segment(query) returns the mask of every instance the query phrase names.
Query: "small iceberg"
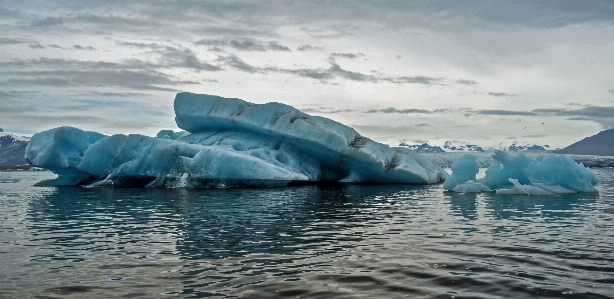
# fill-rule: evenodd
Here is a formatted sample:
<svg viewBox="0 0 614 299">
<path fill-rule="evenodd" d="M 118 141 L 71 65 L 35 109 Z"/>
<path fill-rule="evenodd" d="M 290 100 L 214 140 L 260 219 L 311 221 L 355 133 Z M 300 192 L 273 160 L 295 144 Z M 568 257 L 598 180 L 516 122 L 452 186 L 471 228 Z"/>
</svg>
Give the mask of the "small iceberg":
<svg viewBox="0 0 614 299">
<path fill-rule="evenodd" d="M 476 180 L 476 176 L 480 168 L 475 156 L 469 154 L 462 156 L 451 166 L 453 172 L 445 181 L 442 187 L 446 190 L 463 193 L 474 193 L 488 191 L 494 191 L 498 194 L 532 195 L 543 196 L 568 193 L 587 192 L 597 192 L 594 186 L 599 182 L 598 178 L 591 170 L 576 162 L 568 156 L 555 154 L 545 157 L 541 162 L 522 154 L 514 155 L 501 151 L 495 151 L 493 157 L 495 161 L 487 170 L 484 178 Z"/>
<path fill-rule="evenodd" d="M 329 119 L 306 114 L 290 106 L 278 103 L 254 104 L 238 99 L 188 93 L 178 93 L 174 105 L 177 126 L 185 131 L 178 132 L 163 130 L 153 137 L 137 134 L 108 136 L 71 127 L 61 127 L 34 134 L 26 150 L 26 159 L 30 164 L 50 170 L 59 175 L 56 179 L 39 183 L 45 185 L 132 186 L 179 188 L 256 186 L 284 186 L 294 182 L 401 183 L 416 184 L 431 184 L 443 181 L 449 176 L 442 168 L 413 151 L 405 148 L 392 148 L 362 136 L 353 129 Z"/>
</svg>

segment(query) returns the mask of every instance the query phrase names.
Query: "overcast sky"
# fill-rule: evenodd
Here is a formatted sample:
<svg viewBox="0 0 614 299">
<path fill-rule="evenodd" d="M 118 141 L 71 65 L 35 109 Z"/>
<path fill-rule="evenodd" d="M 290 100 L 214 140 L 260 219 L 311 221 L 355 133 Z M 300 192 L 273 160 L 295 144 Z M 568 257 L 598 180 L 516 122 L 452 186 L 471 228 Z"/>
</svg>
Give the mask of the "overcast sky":
<svg viewBox="0 0 614 299">
<path fill-rule="evenodd" d="M 350 126 L 372 139 L 393 145 L 403 142 L 442 145 L 446 140 L 476 143 L 483 146 L 509 145 L 513 142 L 563 147 L 605 129 L 614 128 L 614 1 L 206 1 L 0 1 L 0 129 L 26 134 L 64 125 L 106 133 L 138 133 L 152 135 L 162 129 L 177 129 L 171 104 L 177 92 L 184 91 L 240 98 L 254 103 L 283 102 L 313 115 L 325 116 Z"/>
</svg>

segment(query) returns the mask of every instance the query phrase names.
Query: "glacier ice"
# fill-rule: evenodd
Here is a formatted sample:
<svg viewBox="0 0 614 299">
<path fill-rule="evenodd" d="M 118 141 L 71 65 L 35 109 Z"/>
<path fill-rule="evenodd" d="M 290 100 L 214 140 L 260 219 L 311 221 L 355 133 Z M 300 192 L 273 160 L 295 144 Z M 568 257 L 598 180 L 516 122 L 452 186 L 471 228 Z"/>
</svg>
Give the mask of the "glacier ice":
<svg viewBox="0 0 614 299">
<path fill-rule="evenodd" d="M 64 126 L 34 134 L 26 147 L 25 156 L 27 162 L 32 165 L 39 166 L 52 170 L 58 175 L 58 178 L 44 182 L 49 185 L 75 185 L 87 180 L 91 179 L 91 175 L 78 169 L 78 166 L 82 161 L 85 151 L 93 144 L 106 136 L 97 132 L 84 131 L 76 128 Z"/>
<path fill-rule="evenodd" d="M 479 165 L 475 156 L 470 154 L 465 154 L 456 160 L 451 166 L 452 174 L 444 181 L 443 188 L 446 190 L 451 190 L 458 185 L 470 181 L 476 181 L 476 176 L 479 171 Z"/>
<path fill-rule="evenodd" d="M 588 192 L 596 192 L 595 186 L 598 182 L 598 178 L 591 170 L 576 162 L 568 156 L 554 154 L 544 157 L 540 162 L 522 154 L 514 155 L 501 151 L 495 151 L 493 156 L 494 162 L 487 170 L 484 178 L 476 180 L 476 175 L 479 168 L 476 158 L 469 154 L 460 157 L 452 166 L 452 173 L 443 185 L 445 190 L 466 193 L 472 193 L 484 187 L 484 191 L 496 190 L 497 194 L 549 195 L 565 193 Z"/>
<path fill-rule="evenodd" d="M 306 114 L 290 106 L 278 103 L 254 104 L 238 99 L 223 98 L 218 96 L 180 93 L 175 98 L 174 106 L 177 126 L 185 131 L 162 130 L 154 138 L 137 134 L 107 136 L 70 127 L 61 127 L 35 134 L 28 147 L 26 156 L 31 164 L 52 170 L 60 176 L 55 180 L 43 183 L 51 185 L 130 186 L 173 187 L 284 186 L 291 182 L 334 182 L 403 183 L 424 184 L 441 182 L 449 176 L 443 169 L 415 152 L 404 148 L 391 148 L 362 136 L 353 129 L 329 119 Z"/>
</svg>

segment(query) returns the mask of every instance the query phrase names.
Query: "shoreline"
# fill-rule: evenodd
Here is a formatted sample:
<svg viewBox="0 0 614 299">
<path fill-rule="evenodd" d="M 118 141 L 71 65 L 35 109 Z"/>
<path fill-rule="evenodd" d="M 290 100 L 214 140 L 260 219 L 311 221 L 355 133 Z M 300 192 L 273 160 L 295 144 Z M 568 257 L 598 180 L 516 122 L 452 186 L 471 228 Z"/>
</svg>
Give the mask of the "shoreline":
<svg viewBox="0 0 614 299">
<path fill-rule="evenodd" d="M 11 170 L 29 170 L 34 166 L 30 165 L 12 165 L 10 166 L 0 166 L 0 171 Z"/>
</svg>

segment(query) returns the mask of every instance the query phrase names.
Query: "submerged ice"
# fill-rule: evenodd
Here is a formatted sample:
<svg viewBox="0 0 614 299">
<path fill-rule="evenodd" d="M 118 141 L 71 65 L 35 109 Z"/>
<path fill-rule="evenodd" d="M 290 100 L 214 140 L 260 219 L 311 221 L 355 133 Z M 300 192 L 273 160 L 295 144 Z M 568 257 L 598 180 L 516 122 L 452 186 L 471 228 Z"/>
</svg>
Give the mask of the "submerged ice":
<svg viewBox="0 0 614 299">
<path fill-rule="evenodd" d="M 471 193 L 496 190 L 496 194 L 545 195 L 551 195 L 563 193 L 590 192 L 596 192 L 595 186 L 598 182 L 596 175 L 587 168 L 564 155 L 550 155 L 539 161 L 521 154 L 514 155 L 501 151 L 496 151 L 493 157 L 495 162 L 487 170 L 484 178 L 476 180 L 479 167 L 475 156 L 468 154 L 461 157 L 452 165 L 452 173 L 443 184 L 444 190 L 466 193 Z"/>
<path fill-rule="evenodd" d="M 65 185 L 179 187 L 285 186 L 290 182 L 348 182 L 429 184 L 445 180 L 449 176 L 443 169 L 411 150 L 403 148 L 391 148 L 362 136 L 351 128 L 326 118 L 308 115 L 290 106 L 278 103 L 258 104 L 215 96 L 180 93 L 175 97 L 174 108 L 178 127 L 186 131 L 176 132 L 165 129 L 153 137 L 136 134 L 107 136 L 70 127 L 61 127 L 35 134 L 26 149 L 26 158 L 30 164 L 49 169 L 58 174 L 58 178 L 43 183 L 49 185 Z"/>
</svg>

